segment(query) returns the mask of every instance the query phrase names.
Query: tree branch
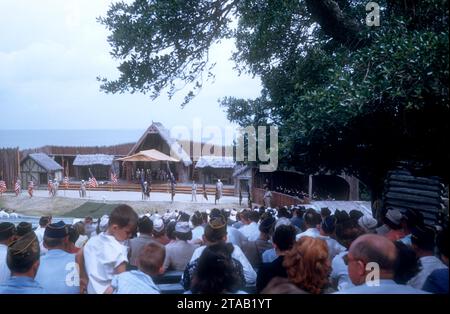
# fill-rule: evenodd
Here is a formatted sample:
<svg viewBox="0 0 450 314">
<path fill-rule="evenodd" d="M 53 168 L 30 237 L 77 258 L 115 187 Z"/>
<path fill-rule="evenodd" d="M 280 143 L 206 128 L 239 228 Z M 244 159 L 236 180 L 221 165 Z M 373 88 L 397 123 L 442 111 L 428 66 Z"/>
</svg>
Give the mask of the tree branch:
<svg viewBox="0 0 450 314">
<path fill-rule="evenodd" d="M 362 30 L 361 24 L 357 20 L 344 15 L 336 1 L 330 0 L 306 0 L 307 7 L 314 20 L 319 24 L 325 33 L 351 50 L 355 50 L 368 44 L 367 40 L 361 36 Z"/>
</svg>

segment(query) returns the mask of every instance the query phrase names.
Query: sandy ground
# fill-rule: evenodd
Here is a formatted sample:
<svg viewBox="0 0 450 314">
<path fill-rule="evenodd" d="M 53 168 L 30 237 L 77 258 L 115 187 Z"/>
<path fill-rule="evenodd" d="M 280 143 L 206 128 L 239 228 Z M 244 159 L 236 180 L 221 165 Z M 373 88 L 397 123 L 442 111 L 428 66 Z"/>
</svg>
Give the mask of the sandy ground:
<svg viewBox="0 0 450 314">
<path fill-rule="evenodd" d="M 214 195 L 208 195 L 209 200 L 205 200 L 201 195 L 197 194 L 197 202 L 191 202 L 191 194 L 176 194 L 173 204 L 170 201 L 170 194 L 166 193 L 151 193 L 151 199 L 146 201 L 142 201 L 142 197 L 140 192 L 89 191 L 86 198 L 82 199 L 79 196 L 78 191 L 70 190 L 66 191 L 60 190 L 55 198 L 48 196 L 48 191 L 44 190 L 37 190 L 31 199 L 26 192 L 17 197 L 13 194 L 9 193 L 3 195 L 0 199 L 0 206 L 10 210 L 14 210 L 18 213 L 23 215 L 38 216 L 49 214 L 56 216 L 65 214 L 82 205 L 87 201 L 105 203 L 125 203 L 133 207 L 139 214 L 157 210 L 161 212 L 169 209 L 173 210 L 177 209 L 191 213 L 196 210 L 207 210 L 215 207 L 222 208 L 242 208 L 245 206 L 239 206 L 239 202 L 237 197 L 224 196 L 220 201 L 218 205 L 214 205 Z M 242 204 L 246 204 L 246 199 L 244 199 Z"/>
<path fill-rule="evenodd" d="M 86 202 L 94 202 L 112 204 L 125 203 L 131 206 L 140 214 L 157 211 L 161 213 L 168 209 L 173 210 L 181 210 L 192 214 L 196 210 L 204 211 L 215 207 L 220 208 L 244 208 L 247 200 L 243 199 L 243 206 L 239 206 L 238 198 L 228 196 L 222 197 L 218 205 L 214 205 L 214 195 L 208 195 L 209 201 L 205 200 L 202 195 L 197 195 L 197 202 L 191 202 L 191 194 L 177 194 L 173 203 L 170 202 L 170 195 L 167 193 L 151 193 L 151 200 L 146 201 L 142 201 L 140 192 L 89 191 L 86 198 L 80 199 L 78 191 L 72 190 L 66 191 L 60 190 L 57 196 L 53 198 L 48 196 L 48 190 L 36 190 L 32 199 L 25 192 L 17 198 L 14 194 L 8 193 L 3 195 L 0 199 L 0 207 L 13 210 L 22 215 L 31 216 L 38 216 L 50 214 L 54 216 L 63 215 L 77 208 Z M 306 206 L 319 210 L 323 207 L 328 207 L 332 212 L 336 209 L 349 211 L 353 209 L 359 210 L 367 215 L 371 215 L 370 203 L 361 201 L 318 201 Z"/>
</svg>

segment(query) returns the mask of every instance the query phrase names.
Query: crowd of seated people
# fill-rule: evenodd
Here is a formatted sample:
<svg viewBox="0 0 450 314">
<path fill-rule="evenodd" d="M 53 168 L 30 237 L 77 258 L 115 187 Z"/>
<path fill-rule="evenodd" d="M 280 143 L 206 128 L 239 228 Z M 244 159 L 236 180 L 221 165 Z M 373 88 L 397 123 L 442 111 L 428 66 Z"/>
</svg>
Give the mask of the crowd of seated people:
<svg viewBox="0 0 450 314">
<path fill-rule="evenodd" d="M 41 217 L 38 229 L 32 230 L 31 224 L 24 222 L 17 225 L 7 222 L 0 222 L 0 293 L 113 294 L 155 294 L 166 293 L 160 279 L 176 273 L 176 285 L 181 292 L 192 294 L 291 293 L 318 294 L 337 293 L 341 294 L 448 293 L 448 227 L 438 228 L 425 224 L 423 215 L 418 211 L 386 208 L 382 221 L 378 222 L 373 217 L 356 210 L 348 212 L 323 208 L 319 211 L 299 205 L 279 208 L 258 207 L 239 211 L 232 209 L 215 209 L 205 212 L 196 211 L 191 214 L 180 211 L 168 211 L 162 215 L 156 212 L 139 215 L 130 206 L 123 204 L 114 208 L 111 213 L 95 220 L 91 216 L 73 225 L 52 221 L 52 217 Z M 374 264 L 379 271 L 375 274 L 371 273 Z"/>
<path fill-rule="evenodd" d="M 275 186 L 274 191 L 292 196 L 297 197 L 301 200 L 307 200 L 311 199 L 311 198 L 308 193 L 307 193 L 302 190 L 297 189 L 299 188 L 290 187 L 286 187 L 279 185 L 277 186 Z"/>
<path fill-rule="evenodd" d="M 304 202 L 305 203 L 307 203 L 312 200 L 334 201 L 335 199 L 330 193 L 321 195 L 323 194 L 318 195 L 318 194 L 314 192 L 310 195 L 302 190 L 295 187 L 289 187 L 278 185 L 274 187 L 274 191 L 277 192 L 295 197 Z"/>
</svg>

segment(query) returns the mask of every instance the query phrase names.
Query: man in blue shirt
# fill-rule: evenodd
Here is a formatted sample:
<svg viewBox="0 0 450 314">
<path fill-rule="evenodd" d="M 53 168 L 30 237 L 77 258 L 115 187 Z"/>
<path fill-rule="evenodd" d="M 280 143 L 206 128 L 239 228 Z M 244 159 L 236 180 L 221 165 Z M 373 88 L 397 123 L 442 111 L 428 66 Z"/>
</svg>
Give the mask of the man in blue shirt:
<svg viewBox="0 0 450 314">
<path fill-rule="evenodd" d="M 34 280 L 36 274 L 39 267 L 39 262 L 40 252 L 39 243 L 34 232 L 29 232 L 9 245 L 7 253 L 7 263 L 8 267 L 11 271 L 11 277 L 5 282 L 0 285 L 0 294 L 43 294 L 47 292 Z"/>
<path fill-rule="evenodd" d="M 304 221 L 303 220 L 303 216 L 306 210 L 305 207 L 301 206 L 299 206 L 295 208 L 293 212 L 293 217 L 291 218 L 291 222 L 294 226 L 303 231 L 304 231 L 303 228 Z"/>
<path fill-rule="evenodd" d="M 46 228 L 44 234 L 44 245 L 48 250 L 47 254 L 41 257 L 40 266 L 35 279 L 48 293 L 55 294 L 76 294 L 80 293 L 79 276 L 79 272 L 78 267 L 75 261 L 75 255 L 65 251 L 68 245 L 68 226 L 62 221 L 57 223 L 49 224 Z"/>
<path fill-rule="evenodd" d="M 447 267 L 434 270 L 427 278 L 423 287 L 423 290 L 433 293 L 444 294 L 449 294 L 449 271 L 448 267 L 449 261 L 448 252 L 449 254 L 448 235 L 448 228 L 444 228 L 438 235 L 436 239 L 436 243 L 439 251 L 441 260 Z"/>
</svg>

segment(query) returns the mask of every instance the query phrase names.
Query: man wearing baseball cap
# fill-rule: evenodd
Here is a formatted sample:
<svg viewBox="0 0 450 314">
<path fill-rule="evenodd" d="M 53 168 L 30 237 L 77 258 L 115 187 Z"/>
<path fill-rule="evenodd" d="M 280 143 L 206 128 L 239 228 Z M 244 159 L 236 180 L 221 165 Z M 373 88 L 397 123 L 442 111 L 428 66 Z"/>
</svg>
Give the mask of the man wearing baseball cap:
<svg viewBox="0 0 450 314">
<path fill-rule="evenodd" d="M 386 237 L 392 241 L 396 241 L 402 238 L 406 235 L 403 230 L 401 223 L 403 216 L 402 212 L 398 209 L 389 209 L 386 214 L 384 220 L 385 224 L 391 229 L 385 234 Z"/>
<path fill-rule="evenodd" d="M 45 294 L 46 292 L 34 278 L 36 275 L 39 265 L 40 251 L 39 242 L 35 233 L 34 232 L 30 232 L 20 238 L 9 244 L 7 254 L 6 260 L 8 268 L 11 270 L 11 277 L 6 281 L 0 284 L 0 294 Z"/>
<path fill-rule="evenodd" d="M 47 225 L 44 234 L 44 245 L 49 251 L 42 257 L 40 266 L 36 276 L 36 281 L 39 282 L 46 291 L 51 294 L 76 294 L 80 293 L 79 278 L 79 272 L 75 262 L 75 254 L 71 254 L 66 251 L 69 240 L 68 226 L 62 221 L 61 221 Z"/>
</svg>

